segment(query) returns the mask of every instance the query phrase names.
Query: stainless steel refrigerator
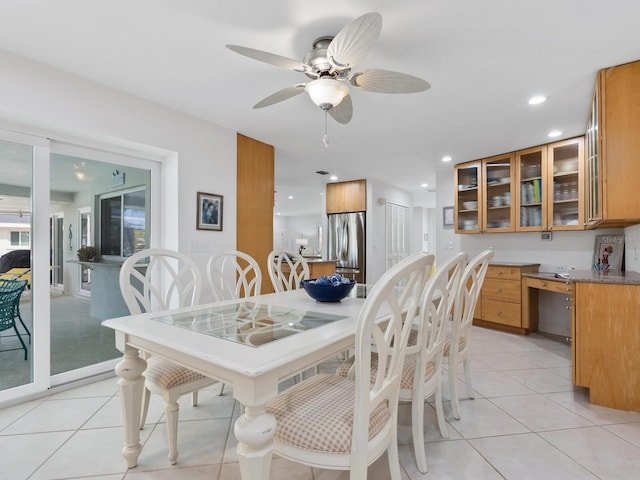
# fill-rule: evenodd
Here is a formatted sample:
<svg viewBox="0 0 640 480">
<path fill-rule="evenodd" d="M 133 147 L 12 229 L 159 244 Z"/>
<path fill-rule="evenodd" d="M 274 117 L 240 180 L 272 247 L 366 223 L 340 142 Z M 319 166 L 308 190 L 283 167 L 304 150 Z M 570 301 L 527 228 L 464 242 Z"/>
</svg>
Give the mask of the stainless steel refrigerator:
<svg viewBox="0 0 640 480">
<path fill-rule="evenodd" d="M 365 212 L 333 214 L 328 215 L 328 260 L 336 260 L 336 272 L 346 277 L 355 279 L 359 283 L 366 283 L 365 266 L 366 262 L 365 245 Z"/>
</svg>

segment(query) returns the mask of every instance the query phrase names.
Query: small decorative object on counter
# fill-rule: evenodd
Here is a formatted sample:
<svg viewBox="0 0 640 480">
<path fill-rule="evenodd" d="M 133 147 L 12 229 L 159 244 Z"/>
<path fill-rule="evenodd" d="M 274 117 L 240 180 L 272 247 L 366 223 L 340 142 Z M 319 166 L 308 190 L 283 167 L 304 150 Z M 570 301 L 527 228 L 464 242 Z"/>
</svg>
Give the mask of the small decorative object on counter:
<svg viewBox="0 0 640 480">
<path fill-rule="evenodd" d="M 89 246 L 85 246 L 87 247 L 82 247 L 78 249 L 77 254 L 79 261 L 91 262 L 94 261 L 97 255 L 97 251 L 95 247 Z"/>
</svg>

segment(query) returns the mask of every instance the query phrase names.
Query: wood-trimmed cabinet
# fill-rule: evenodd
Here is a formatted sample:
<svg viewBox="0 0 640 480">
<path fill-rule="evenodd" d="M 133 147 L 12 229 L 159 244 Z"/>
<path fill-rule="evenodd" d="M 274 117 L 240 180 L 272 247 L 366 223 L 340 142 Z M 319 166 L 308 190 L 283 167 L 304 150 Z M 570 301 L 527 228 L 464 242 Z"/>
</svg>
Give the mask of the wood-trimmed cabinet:
<svg viewBox="0 0 640 480">
<path fill-rule="evenodd" d="M 488 268 L 479 299 L 480 308 L 476 308 L 474 316 L 474 324 L 486 327 L 496 328 L 514 333 L 528 334 L 531 326 L 523 324 L 522 279 L 522 273 L 538 273 L 539 264 L 491 264 Z"/>
<path fill-rule="evenodd" d="M 584 230 L 584 137 L 578 137 L 516 152 L 516 192 L 517 218 L 516 231 Z"/>
<path fill-rule="evenodd" d="M 326 208 L 327 214 L 354 212 L 366 211 L 366 179 L 352 181 L 332 183 L 326 184 Z"/>
<path fill-rule="evenodd" d="M 456 193 L 455 197 L 454 222 L 456 233 L 473 233 L 510 232 L 514 231 L 515 226 L 514 222 L 515 218 L 512 203 L 514 179 L 514 157 L 512 153 L 496 156 L 473 162 L 458 165 L 455 167 L 454 186 Z"/>
<path fill-rule="evenodd" d="M 586 177 L 587 195 L 586 222 L 589 228 L 626 226 L 640 223 L 640 202 L 629 201 L 637 194 L 640 172 L 640 83 L 640 61 L 603 69 L 598 72 L 592 102 L 591 114 L 587 125 L 586 144 Z"/>
<path fill-rule="evenodd" d="M 572 319 L 572 350 L 573 384 L 588 387 L 590 403 L 623 410 L 640 410 L 640 357 L 637 352 L 640 345 L 640 324 L 637 313 L 640 309 L 640 285 L 592 283 L 588 282 L 576 282 L 574 288 L 574 304 Z"/>
<path fill-rule="evenodd" d="M 584 230 L 584 136 L 457 165 L 454 168 L 454 220 L 456 233 L 495 233 L 521 231 Z"/>
</svg>

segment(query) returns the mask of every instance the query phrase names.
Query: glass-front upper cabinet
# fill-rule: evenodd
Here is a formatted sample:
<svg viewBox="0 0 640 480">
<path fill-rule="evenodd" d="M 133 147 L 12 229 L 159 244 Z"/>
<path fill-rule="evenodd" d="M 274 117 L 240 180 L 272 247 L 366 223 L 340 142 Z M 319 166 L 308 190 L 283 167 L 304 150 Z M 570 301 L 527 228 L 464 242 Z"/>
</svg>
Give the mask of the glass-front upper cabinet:
<svg viewBox="0 0 640 480">
<path fill-rule="evenodd" d="M 454 184 L 455 192 L 454 224 L 456 233 L 480 233 L 480 227 L 482 223 L 482 211 L 481 207 L 482 197 L 480 185 L 482 185 L 482 162 L 476 161 L 462 164 L 455 166 Z"/>
<path fill-rule="evenodd" d="M 601 219 L 601 194 L 602 190 L 599 160 L 599 137 L 598 133 L 599 115 L 598 101 L 599 99 L 599 88 L 596 86 L 593 97 L 590 117 L 588 123 L 585 141 L 586 155 L 586 166 L 587 182 L 586 189 L 587 201 L 586 210 L 587 222 L 590 223 Z"/>
<path fill-rule="evenodd" d="M 584 229 L 584 166 L 584 138 L 580 137 L 548 145 L 549 175 L 549 185 L 547 202 L 548 208 L 548 224 L 554 230 L 565 230 Z"/>
<path fill-rule="evenodd" d="M 544 180 L 547 173 L 547 145 L 536 147 L 516 152 L 517 177 L 517 209 L 519 216 L 516 231 L 536 231 L 547 230 L 547 212 L 543 205 L 547 192 L 547 184 Z"/>
<path fill-rule="evenodd" d="M 512 232 L 515 228 L 515 211 L 512 207 L 512 198 L 515 175 L 513 170 L 514 160 L 514 153 L 508 153 L 483 160 L 483 199 L 482 203 L 483 211 L 483 232 Z"/>
</svg>

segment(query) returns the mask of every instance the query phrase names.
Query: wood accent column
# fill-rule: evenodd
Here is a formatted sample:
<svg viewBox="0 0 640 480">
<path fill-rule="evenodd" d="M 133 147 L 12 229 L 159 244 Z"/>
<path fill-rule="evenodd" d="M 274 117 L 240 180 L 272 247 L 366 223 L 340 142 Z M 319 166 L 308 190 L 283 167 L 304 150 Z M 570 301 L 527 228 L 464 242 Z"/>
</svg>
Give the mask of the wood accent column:
<svg viewBox="0 0 640 480">
<path fill-rule="evenodd" d="M 273 217 L 275 184 L 274 175 L 274 147 L 237 133 L 237 218 L 236 249 L 252 256 L 258 263 L 262 272 L 262 293 L 274 292 L 267 272 L 266 265 L 268 254 L 273 250 Z"/>
</svg>

